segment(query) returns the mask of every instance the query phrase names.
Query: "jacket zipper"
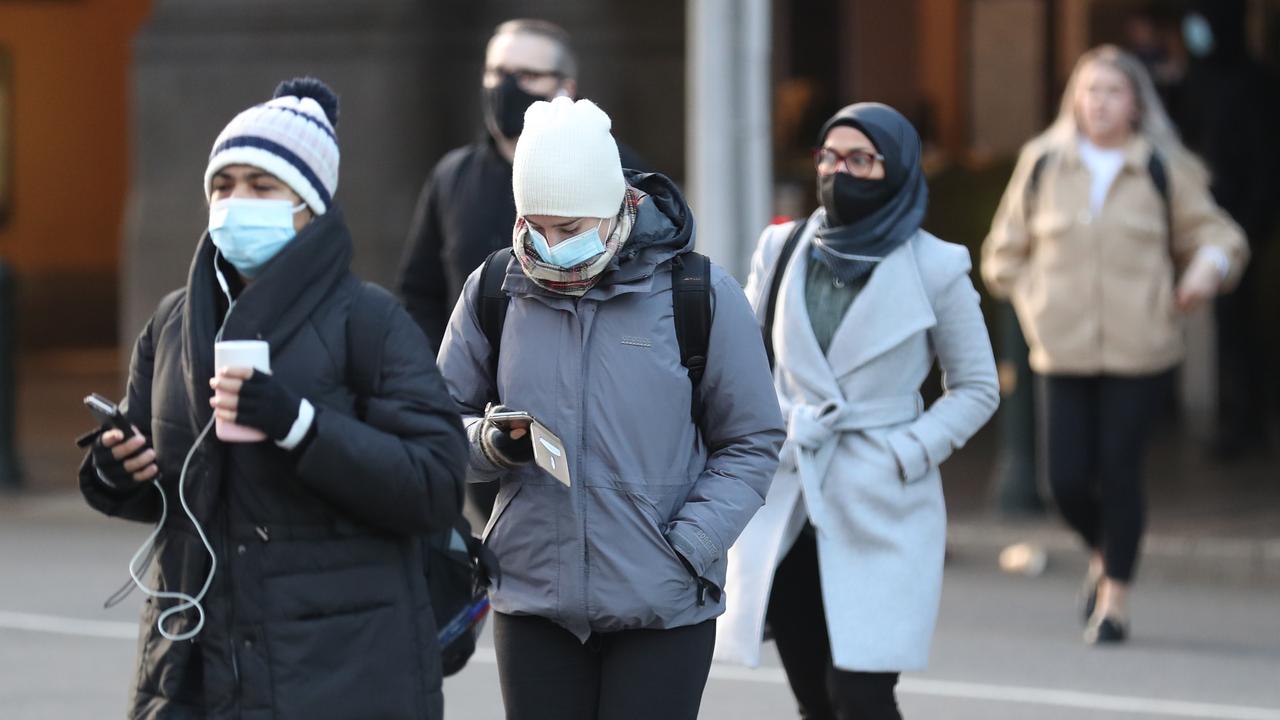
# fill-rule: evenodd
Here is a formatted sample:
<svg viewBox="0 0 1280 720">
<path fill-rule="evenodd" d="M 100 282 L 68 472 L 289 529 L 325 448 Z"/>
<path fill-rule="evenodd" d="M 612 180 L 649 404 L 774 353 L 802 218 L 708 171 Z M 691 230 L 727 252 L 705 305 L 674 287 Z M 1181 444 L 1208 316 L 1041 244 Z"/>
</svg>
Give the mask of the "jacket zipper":
<svg viewBox="0 0 1280 720">
<path fill-rule="evenodd" d="M 579 433 L 579 442 L 574 465 L 576 478 L 574 483 L 577 487 L 577 493 L 580 501 L 582 556 L 583 563 L 582 578 L 582 590 L 584 619 L 589 622 L 589 561 L 587 523 L 587 513 L 588 499 L 582 479 L 582 465 L 585 452 L 585 403 L 587 374 L 587 341 L 589 321 L 584 322 L 581 312 L 582 306 L 580 302 L 575 309 L 580 328 L 581 350 L 579 354 L 580 370 L 578 427 Z"/>
<path fill-rule="evenodd" d="M 242 691 L 240 674 L 237 657 L 235 632 L 236 628 L 234 587 L 231 578 L 233 572 L 232 567 L 233 546 L 229 528 L 230 490 L 225 482 L 223 486 L 224 500 L 229 512 L 223 516 L 220 524 L 223 538 L 222 548 L 227 559 L 224 580 L 226 591 L 224 595 L 227 601 L 228 624 L 227 640 L 236 695 L 235 702 L 239 706 Z"/>
</svg>

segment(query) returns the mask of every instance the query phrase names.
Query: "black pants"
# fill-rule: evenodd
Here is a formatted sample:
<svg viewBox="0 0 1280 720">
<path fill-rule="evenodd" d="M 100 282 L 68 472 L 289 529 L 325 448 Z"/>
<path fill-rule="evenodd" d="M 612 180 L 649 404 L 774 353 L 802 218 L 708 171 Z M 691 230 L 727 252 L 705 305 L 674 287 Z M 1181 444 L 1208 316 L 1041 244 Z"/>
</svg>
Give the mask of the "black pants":
<svg viewBox="0 0 1280 720">
<path fill-rule="evenodd" d="M 855 672 L 836 669 L 833 665 L 821 591 L 816 540 L 806 527 L 776 571 L 767 613 L 769 624 L 790 685 L 799 705 L 800 717 L 807 720 L 900 720 L 894 690 L 900 674 L 884 672 Z"/>
<path fill-rule="evenodd" d="M 1144 376 L 1041 376 L 1041 400 L 1048 478 L 1056 503 L 1064 518 L 1091 549 L 1102 551 L 1106 577 L 1127 583 L 1132 579 L 1145 523 L 1145 503 L 1142 472 L 1154 412 L 1168 386 L 1170 374 Z"/>
<path fill-rule="evenodd" d="M 714 619 L 693 626 L 664 630 L 636 630 L 592 635 L 585 645 L 563 628 L 544 618 L 494 613 L 494 636 L 502 694 L 508 720 L 696 720 L 710 667 L 715 639 Z"/>
</svg>

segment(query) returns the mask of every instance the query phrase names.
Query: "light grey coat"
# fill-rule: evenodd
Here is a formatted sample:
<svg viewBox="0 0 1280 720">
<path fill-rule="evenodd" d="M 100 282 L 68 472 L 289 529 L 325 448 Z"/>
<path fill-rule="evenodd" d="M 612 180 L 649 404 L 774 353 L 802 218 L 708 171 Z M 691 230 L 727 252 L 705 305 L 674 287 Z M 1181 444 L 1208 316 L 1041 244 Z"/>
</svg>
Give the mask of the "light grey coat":
<svg viewBox="0 0 1280 720">
<path fill-rule="evenodd" d="M 738 283 L 719 267 L 712 267 L 713 315 L 705 374 L 700 384 L 703 412 L 699 428 L 691 419 L 691 383 L 681 362 L 673 323 L 671 258 L 693 247 L 692 220 L 674 188 L 653 187 L 651 178 L 646 188 L 661 195 L 645 197 L 621 261 L 579 301 L 538 288 L 512 259 L 502 288 L 511 296 L 497 371 L 497 396 L 509 407 L 530 412 L 564 441 L 574 483 L 569 489 L 533 465 L 504 474 L 473 451 L 468 480 L 502 483 L 483 538 L 499 559 L 503 581 L 490 594 L 496 611 L 549 618 L 585 641 L 591 632 L 686 626 L 720 615 L 728 549 L 761 504 L 775 471 L 784 429 L 755 317 Z M 478 273 L 472 273 L 453 314 L 439 355 L 440 369 L 474 437 L 485 403 L 495 396 L 489 368 L 490 348 L 477 321 Z M 677 549 L 698 575 L 716 587 L 699 606 L 695 581 L 677 557 Z"/>
<path fill-rule="evenodd" d="M 885 257 L 847 311 L 824 357 L 814 336 L 805 301 L 807 248 L 817 223 L 810 223 L 786 268 L 775 316 L 776 386 L 789 427 L 781 465 L 765 504 L 731 551 L 727 590 L 733 602 L 718 623 L 717 659 L 754 666 L 758 664 L 762 627 L 774 570 L 792 544 L 807 515 L 817 532 L 821 586 L 834 663 L 839 669 L 862 671 L 907 671 L 925 667 L 940 600 L 946 521 L 939 466 L 989 419 L 999 402 L 992 348 L 969 274 L 971 266 L 967 250 L 922 231 Z M 768 228 L 758 243 L 746 292 L 760 315 L 782 245 L 793 226 L 789 224 Z M 936 361 L 942 366 L 945 395 L 925 411 L 919 390 Z"/>
</svg>

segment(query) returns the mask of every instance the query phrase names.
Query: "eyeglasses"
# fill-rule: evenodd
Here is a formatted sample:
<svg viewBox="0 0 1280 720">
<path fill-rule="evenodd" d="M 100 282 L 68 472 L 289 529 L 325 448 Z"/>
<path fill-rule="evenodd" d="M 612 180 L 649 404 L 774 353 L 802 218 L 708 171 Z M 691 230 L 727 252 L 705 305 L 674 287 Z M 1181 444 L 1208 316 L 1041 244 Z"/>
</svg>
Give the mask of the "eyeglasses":
<svg viewBox="0 0 1280 720">
<path fill-rule="evenodd" d="M 816 170 L 823 175 L 829 175 L 839 171 L 842 166 L 846 172 L 856 177 L 868 177 L 873 171 L 877 161 L 883 162 L 885 158 L 880 154 L 861 149 L 855 149 L 846 154 L 842 154 L 832 149 L 826 147 L 814 149 L 813 154 Z"/>
<path fill-rule="evenodd" d="M 564 79 L 564 74 L 557 70 L 537 70 L 525 68 L 510 68 L 499 67 L 495 68 L 486 68 L 484 75 L 484 85 L 491 87 L 500 84 L 504 76 L 509 75 L 515 78 L 518 86 L 528 92 L 544 79 L 549 78 L 560 80 Z"/>
</svg>

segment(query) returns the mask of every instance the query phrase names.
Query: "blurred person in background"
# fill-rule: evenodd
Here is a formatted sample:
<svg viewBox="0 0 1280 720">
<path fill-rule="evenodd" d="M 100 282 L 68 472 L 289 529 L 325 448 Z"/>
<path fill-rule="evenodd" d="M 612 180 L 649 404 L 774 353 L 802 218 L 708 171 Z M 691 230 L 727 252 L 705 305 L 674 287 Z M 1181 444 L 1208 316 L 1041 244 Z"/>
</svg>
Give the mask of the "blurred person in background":
<svg viewBox="0 0 1280 720">
<path fill-rule="evenodd" d="M 551 22 L 535 19 L 516 19 L 499 24 L 487 45 L 482 83 L 483 134 L 476 142 L 453 150 L 441 159 L 424 184 L 410 228 L 398 280 L 398 289 L 407 309 L 437 351 L 451 313 L 468 276 L 495 250 L 508 246 L 516 212 L 512 191 L 512 161 L 528 107 L 535 101 L 577 96 L 578 64 L 568 32 Z M 483 528 L 492 511 L 495 488 L 488 484 L 467 486 L 466 514 L 473 528 Z M 625 145 L 618 145 L 623 168 L 646 169 L 642 161 Z"/>
<path fill-rule="evenodd" d="M 765 505 L 730 552 L 729 590 L 735 599 L 721 622 L 717 659 L 756 666 L 766 619 L 803 718 L 900 718 L 894 690 L 901 672 L 925 668 L 940 603 L 947 519 L 939 467 L 993 415 L 999 401 L 996 368 L 966 248 L 940 240 L 919 228 L 929 200 L 918 133 L 900 112 L 876 102 L 846 106 L 822 126 L 815 155 L 820 206 L 808 219 L 766 228 L 756 248 L 746 289 L 775 355 L 775 387 L 789 425 L 779 470 Z M 919 390 L 936 364 L 942 370 L 944 395 L 927 409 Z"/>
<path fill-rule="evenodd" d="M 337 97 L 317 79 L 282 82 L 273 99 L 238 114 L 216 139 L 204 177 L 209 228 L 197 244 L 185 287 L 165 296 L 135 344 L 122 411 L 135 429 L 131 436 L 106 427 L 82 440 L 93 445 L 80 470 L 80 487 L 90 506 L 109 516 L 158 525 L 149 541 L 155 569 L 144 586 L 135 555 L 129 573 L 149 597 L 142 610 L 137 671 L 129 717 L 420 718 L 442 718 L 441 659 L 418 535 L 451 526 L 461 507 L 466 441 L 455 410 L 419 329 L 389 293 L 361 282 L 350 272 L 353 240 L 333 196 L 338 183 Z M 271 372 L 214 365 L 216 340 L 256 340 L 269 342 Z M 212 432 L 215 417 L 265 434 L 259 442 L 224 442 Z M 371 325 L 377 345 L 350 342 L 351 324 Z"/>
<path fill-rule="evenodd" d="M 1280 108 L 1280 94 L 1275 76 L 1249 55 L 1245 36 L 1247 8 L 1243 0 L 1200 0 L 1183 21 L 1184 40 L 1192 60 L 1181 92 L 1183 98 L 1177 118 L 1185 145 L 1204 160 L 1211 174 L 1211 190 L 1217 203 L 1242 227 L 1254 259 L 1233 291 L 1222 293 L 1215 302 L 1219 412 L 1213 446 L 1215 456 L 1226 461 L 1267 447 L 1270 424 L 1280 410 L 1280 389 L 1268 371 L 1264 329 L 1276 311 L 1260 307 L 1259 274 L 1269 266 L 1264 257 L 1273 246 L 1280 195 L 1278 167 L 1280 154 L 1274 123 Z"/>
<path fill-rule="evenodd" d="M 499 24 L 487 45 L 482 83 L 483 133 L 478 141 L 451 151 L 440 160 L 424 184 L 412 222 L 397 285 L 407 308 L 437 350 L 466 277 L 493 251 L 508 245 L 516 213 L 512 191 L 512 162 L 515 147 L 522 131 L 525 111 L 535 101 L 577 96 L 578 64 L 568 32 L 551 22 L 535 19 L 516 19 Z M 641 160 L 622 143 L 619 147 L 623 168 L 645 169 Z"/>
<path fill-rule="evenodd" d="M 1150 430 L 1171 374 L 1184 353 L 1179 318 L 1237 283 L 1249 256 L 1240 228 L 1213 202 L 1204 165 L 1183 147 L 1140 61 L 1114 46 L 1101 46 L 1081 56 L 1066 87 L 1057 121 L 1024 147 L 983 247 L 982 275 L 993 297 L 1011 299 L 1030 349 L 1030 365 L 1038 376 L 1049 484 L 1060 511 L 1091 552 L 1083 595 L 1086 643 L 1120 642 L 1129 634 L 1128 596 L 1146 520 L 1142 469 Z"/>
</svg>

